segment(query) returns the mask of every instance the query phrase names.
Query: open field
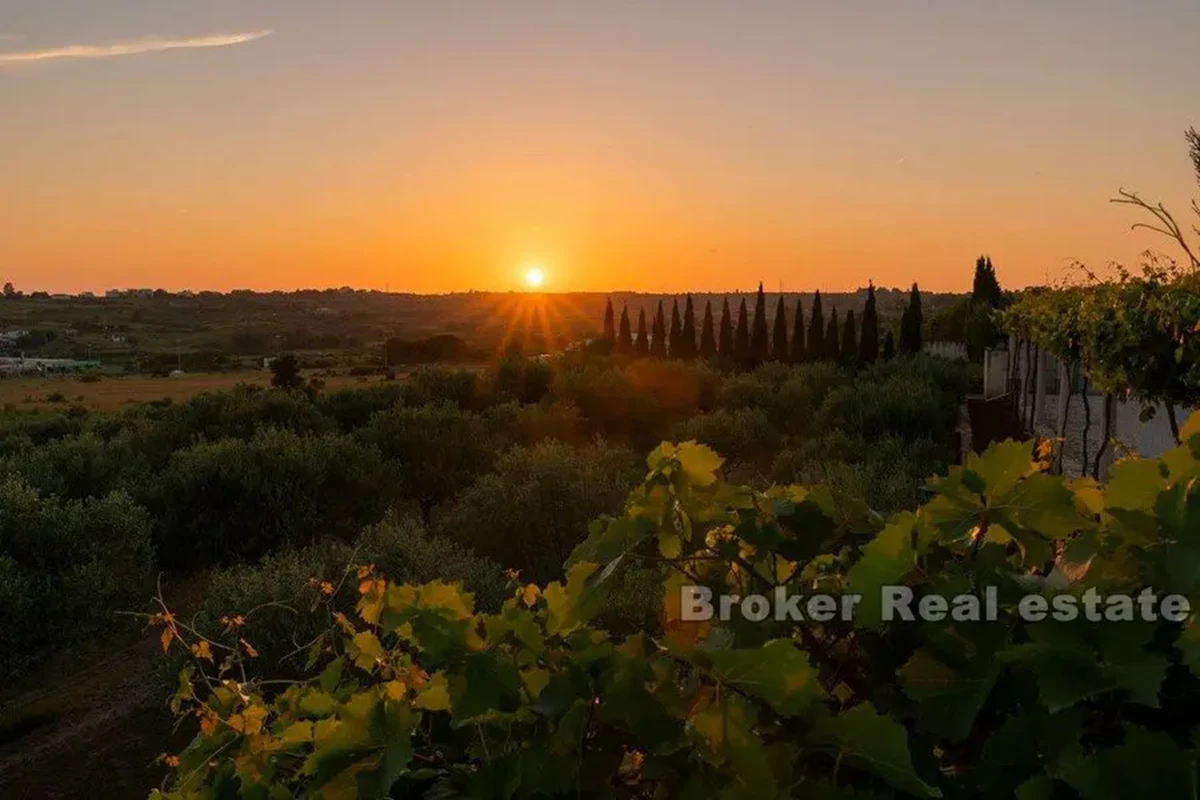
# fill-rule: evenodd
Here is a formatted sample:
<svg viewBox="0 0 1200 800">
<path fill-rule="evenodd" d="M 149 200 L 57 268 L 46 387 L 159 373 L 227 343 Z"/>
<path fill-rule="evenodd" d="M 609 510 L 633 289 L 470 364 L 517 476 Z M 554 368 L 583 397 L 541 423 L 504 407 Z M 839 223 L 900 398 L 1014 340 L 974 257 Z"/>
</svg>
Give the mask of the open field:
<svg viewBox="0 0 1200 800">
<path fill-rule="evenodd" d="M 203 392 L 216 392 L 228 390 L 239 384 L 250 384 L 266 387 L 270 385 L 272 374 L 264 369 L 231 372 L 189 374 L 173 377 L 124 376 L 106 377 L 94 382 L 82 382 L 78 376 L 34 377 L 0 379 L 0 408 L 12 407 L 25 411 L 42 408 L 48 409 L 68 405 L 79 405 L 95 411 L 117 410 L 132 403 L 157 401 L 168 399 L 178 403 Z M 343 374 L 320 378 L 329 389 L 366 385 L 384 380 L 382 376 L 352 376 Z"/>
</svg>

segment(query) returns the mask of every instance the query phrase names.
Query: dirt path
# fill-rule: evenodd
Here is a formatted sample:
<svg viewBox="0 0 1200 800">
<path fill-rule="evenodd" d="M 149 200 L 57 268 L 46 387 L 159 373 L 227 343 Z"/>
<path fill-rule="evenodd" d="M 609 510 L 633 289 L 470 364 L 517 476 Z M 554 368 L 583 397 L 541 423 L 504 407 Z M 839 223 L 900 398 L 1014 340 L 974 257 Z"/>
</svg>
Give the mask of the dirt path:
<svg viewBox="0 0 1200 800">
<path fill-rule="evenodd" d="M 0 703 L 0 716 L 7 725 L 0 738 L 0 796 L 8 800 L 59 800 L 67 798 L 143 798 L 165 776 L 166 769 L 154 762 L 161 752 L 178 753 L 194 733 L 188 730 L 173 731 L 174 721 L 165 703 L 167 691 L 159 673 L 162 658 L 155 636 L 134 631 L 116 637 L 107 652 L 97 654 L 81 666 L 49 665 L 31 689 Z M 181 597 L 198 596 L 194 590 L 203 584 L 190 581 L 176 593 Z"/>
</svg>

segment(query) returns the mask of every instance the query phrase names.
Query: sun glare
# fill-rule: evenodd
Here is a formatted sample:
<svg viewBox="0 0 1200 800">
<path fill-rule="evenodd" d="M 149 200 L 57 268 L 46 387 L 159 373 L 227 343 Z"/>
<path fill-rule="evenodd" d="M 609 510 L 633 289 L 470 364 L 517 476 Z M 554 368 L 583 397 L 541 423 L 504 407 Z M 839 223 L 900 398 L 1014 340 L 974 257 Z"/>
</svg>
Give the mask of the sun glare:
<svg viewBox="0 0 1200 800">
<path fill-rule="evenodd" d="M 533 288 L 540 288 L 543 284 L 545 280 L 545 274 L 542 268 L 536 266 L 528 268 L 525 274 L 525 282 L 528 287 Z"/>
</svg>

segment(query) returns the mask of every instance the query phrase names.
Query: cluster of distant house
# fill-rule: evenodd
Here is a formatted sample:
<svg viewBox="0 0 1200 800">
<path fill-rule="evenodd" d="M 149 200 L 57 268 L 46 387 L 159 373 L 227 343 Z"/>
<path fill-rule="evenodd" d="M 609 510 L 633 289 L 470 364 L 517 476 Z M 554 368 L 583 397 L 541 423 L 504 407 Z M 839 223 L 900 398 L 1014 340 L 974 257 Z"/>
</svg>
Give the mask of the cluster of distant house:
<svg viewBox="0 0 1200 800">
<path fill-rule="evenodd" d="M 70 373 L 86 369 L 100 367 L 101 362 L 96 360 L 61 359 L 49 358 L 27 358 L 22 356 L 6 357 L 0 356 L 0 377 L 9 377 L 25 375 L 37 375 L 41 376 Z"/>
</svg>

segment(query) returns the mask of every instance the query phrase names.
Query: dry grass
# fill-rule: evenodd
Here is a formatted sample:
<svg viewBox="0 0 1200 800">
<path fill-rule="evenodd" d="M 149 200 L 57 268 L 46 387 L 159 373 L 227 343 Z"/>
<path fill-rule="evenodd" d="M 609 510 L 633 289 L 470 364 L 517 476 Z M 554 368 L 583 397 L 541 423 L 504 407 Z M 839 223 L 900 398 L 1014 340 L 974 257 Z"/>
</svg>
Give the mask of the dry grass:
<svg viewBox="0 0 1200 800">
<path fill-rule="evenodd" d="M 269 387 L 271 376 L 267 371 L 254 370 L 241 372 L 188 374 L 176 377 L 117 376 L 103 378 L 96 382 L 82 382 L 77 376 L 8 378 L 0 380 L 0 408 L 12 406 L 19 410 L 46 409 L 76 405 L 99 411 L 117 410 L 132 403 L 156 401 L 168 398 L 176 402 L 188 399 L 202 392 L 228 390 L 241 383 Z M 381 376 L 359 377 L 339 375 L 321 378 L 329 389 L 361 386 L 382 380 Z"/>
</svg>

